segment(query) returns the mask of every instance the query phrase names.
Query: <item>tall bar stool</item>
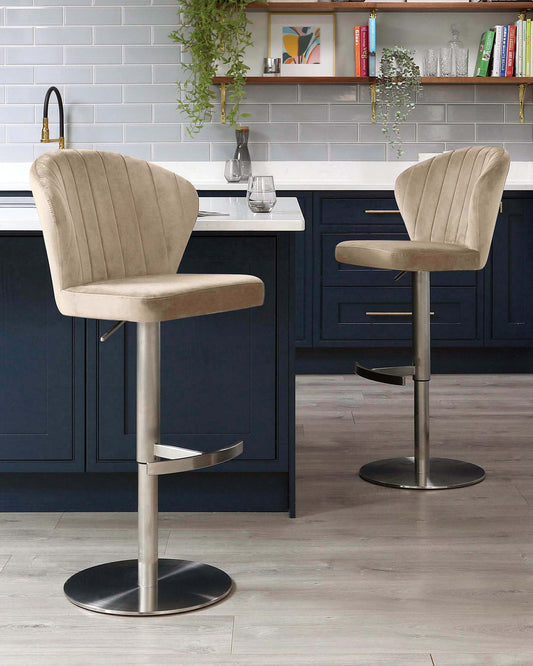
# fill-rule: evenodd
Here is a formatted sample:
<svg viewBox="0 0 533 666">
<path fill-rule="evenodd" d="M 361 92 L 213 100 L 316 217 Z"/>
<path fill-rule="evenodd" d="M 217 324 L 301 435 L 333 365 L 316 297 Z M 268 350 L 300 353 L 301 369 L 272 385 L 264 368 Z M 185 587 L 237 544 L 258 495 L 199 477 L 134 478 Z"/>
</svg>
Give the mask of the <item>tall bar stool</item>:
<svg viewBox="0 0 533 666">
<path fill-rule="evenodd" d="M 160 322 L 260 306 L 264 297 L 264 285 L 259 278 L 247 275 L 176 274 L 198 214 L 198 195 L 189 182 L 169 171 L 141 160 L 112 153 L 86 150 L 60 150 L 43 154 L 31 166 L 31 184 L 43 230 L 57 306 L 61 313 L 68 316 L 119 321 L 103 338 L 108 337 L 126 321 L 137 322 L 137 452 L 138 474 L 138 559 L 107 563 L 78 572 L 65 583 L 64 592 L 74 604 L 98 612 L 129 615 L 150 615 L 183 612 L 212 604 L 227 595 L 232 587 L 231 578 L 224 572 L 209 565 L 182 560 L 158 559 L 158 475 L 209 467 L 231 459 L 243 452 L 243 441 L 217 451 L 205 453 L 160 443 Z"/>
<path fill-rule="evenodd" d="M 448 152 L 412 166 L 399 175 L 395 184 L 395 196 L 411 241 L 346 241 L 337 245 L 335 255 L 338 262 L 354 265 L 401 271 L 397 278 L 412 271 L 414 361 L 412 366 L 368 369 L 356 363 L 356 374 L 372 380 L 390 384 L 405 385 L 405 376 L 414 377 L 414 457 L 401 457 L 370 462 L 360 469 L 360 477 L 376 484 L 401 488 L 427 490 L 463 487 L 483 481 L 485 473 L 481 467 L 461 461 L 429 457 L 430 315 L 430 271 L 481 270 L 486 263 L 510 160 L 508 153 L 503 148 L 476 146 Z"/>
</svg>

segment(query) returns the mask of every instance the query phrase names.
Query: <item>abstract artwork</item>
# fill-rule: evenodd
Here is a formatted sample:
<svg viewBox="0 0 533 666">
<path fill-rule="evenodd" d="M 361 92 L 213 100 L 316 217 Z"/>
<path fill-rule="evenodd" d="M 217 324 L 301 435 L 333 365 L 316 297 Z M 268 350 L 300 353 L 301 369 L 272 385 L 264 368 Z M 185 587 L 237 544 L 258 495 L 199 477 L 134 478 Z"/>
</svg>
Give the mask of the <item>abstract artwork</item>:
<svg viewBox="0 0 533 666">
<path fill-rule="evenodd" d="M 335 76 L 335 14 L 281 14 L 271 13 L 269 17 L 269 58 L 281 58 L 281 76 Z"/>
<path fill-rule="evenodd" d="M 286 26 L 282 27 L 283 45 L 282 64 L 320 64 L 320 27 L 304 26 L 300 27 L 290 26 Z"/>
</svg>

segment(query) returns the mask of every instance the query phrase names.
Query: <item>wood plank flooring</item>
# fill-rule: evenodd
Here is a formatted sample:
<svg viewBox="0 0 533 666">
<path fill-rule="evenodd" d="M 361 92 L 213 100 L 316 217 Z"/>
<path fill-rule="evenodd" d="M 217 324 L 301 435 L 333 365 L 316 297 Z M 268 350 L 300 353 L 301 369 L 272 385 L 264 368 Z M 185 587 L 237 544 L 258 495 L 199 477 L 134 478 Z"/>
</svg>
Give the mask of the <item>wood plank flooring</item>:
<svg viewBox="0 0 533 666">
<path fill-rule="evenodd" d="M 0 514 L 0 666 L 176 665 L 323 666 L 533 666 L 533 375 L 467 376 L 434 376 L 432 383 L 432 446 L 434 454 L 465 459 L 487 468 L 487 481 L 470 488 L 429 493 L 388 489 L 363 482 L 357 475 L 358 466 L 373 459 L 412 453 L 411 387 L 388 387 L 351 376 L 299 376 L 297 383 L 297 520 L 282 514 L 161 514 L 159 539 L 161 556 L 203 560 L 226 570 L 236 580 L 236 592 L 218 605 L 186 615 L 146 618 L 111 617 L 85 611 L 68 603 L 61 592 L 64 579 L 79 569 L 107 560 L 135 557 L 135 514 Z"/>
</svg>

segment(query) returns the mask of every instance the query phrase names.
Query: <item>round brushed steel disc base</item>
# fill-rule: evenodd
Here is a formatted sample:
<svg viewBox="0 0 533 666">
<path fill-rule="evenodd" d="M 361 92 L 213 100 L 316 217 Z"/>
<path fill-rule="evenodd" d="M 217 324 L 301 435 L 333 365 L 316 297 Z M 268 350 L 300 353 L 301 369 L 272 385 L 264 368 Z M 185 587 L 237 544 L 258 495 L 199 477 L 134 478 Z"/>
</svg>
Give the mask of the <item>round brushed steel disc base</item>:
<svg viewBox="0 0 533 666">
<path fill-rule="evenodd" d="M 430 458 L 428 486 L 419 485 L 415 472 L 414 457 L 399 457 L 371 462 L 361 467 L 359 474 L 361 478 L 375 484 L 398 488 L 422 490 L 438 490 L 464 487 L 481 482 L 485 477 L 485 471 L 477 465 L 457 460 L 440 458 Z"/>
<path fill-rule="evenodd" d="M 233 584 L 231 579 L 224 571 L 206 564 L 182 560 L 158 559 L 158 588 L 150 588 L 142 596 L 138 583 L 138 560 L 128 560 L 112 562 L 92 567 L 79 572 L 67 580 L 64 586 L 64 591 L 69 600 L 75 604 L 86 609 L 98 612 L 119 615 L 156 615 L 178 613 L 194 610 L 217 602 L 229 594 Z"/>
</svg>

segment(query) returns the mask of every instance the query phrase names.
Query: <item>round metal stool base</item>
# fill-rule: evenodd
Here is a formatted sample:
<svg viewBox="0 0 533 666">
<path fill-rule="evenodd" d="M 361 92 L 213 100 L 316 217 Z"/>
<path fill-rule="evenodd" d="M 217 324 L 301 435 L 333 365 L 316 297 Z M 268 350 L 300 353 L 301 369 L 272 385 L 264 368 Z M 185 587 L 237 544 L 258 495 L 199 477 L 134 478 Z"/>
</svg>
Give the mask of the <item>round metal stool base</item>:
<svg viewBox="0 0 533 666">
<path fill-rule="evenodd" d="M 397 488 L 423 490 L 436 490 L 465 487 L 481 482 L 485 477 L 485 471 L 479 466 L 462 461 L 440 458 L 430 458 L 428 484 L 424 486 L 419 485 L 415 472 L 414 457 L 399 457 L 372 462 L 365 465 L 359 471 L 361 478 L 372 483 Z"/>
<path fill-rule="evenodd" d="M 120 615 L 154 615 L 178 613 L 194 610 L 217 602 L 229 594 L 233 584 L 231 578 L 223 571 L 210 565 L 183 560 L 158 559 L 158 588 L 148 588 L 142 596 L 138 584 L 138 560 L 127 560 L 108 563 L 86 569 L 74 575 L 65 582 L 64 591 L 69 600 L 78 606 L 97 612 Z"/>
</svg>

